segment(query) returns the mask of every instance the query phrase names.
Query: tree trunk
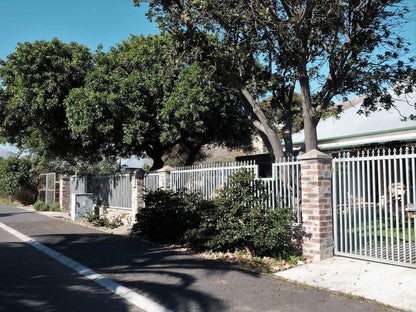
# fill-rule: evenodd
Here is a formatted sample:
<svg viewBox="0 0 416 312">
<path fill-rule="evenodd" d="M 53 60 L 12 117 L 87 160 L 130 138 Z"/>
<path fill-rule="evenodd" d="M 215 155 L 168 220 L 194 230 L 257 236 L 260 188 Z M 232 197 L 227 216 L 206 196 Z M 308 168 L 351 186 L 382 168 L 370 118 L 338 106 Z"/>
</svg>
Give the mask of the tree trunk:
<svg viewBox="0 0 416 312">
<path fill-rule="evenodd" d="M 293 114 L 288 114 L 285 116 L 285 120 L 283 129 L 282 134 L 283 132 L 283 137 L 285 144 L 285 155 L 286 157 L 291 156 L 293 156 L 293 143 L 292 139 L 293 121 Z"/>
<path fill-rule="evenodd" d="M 259 131 L 262 138 L 266 146 L 273 154 L 276 160 L 277 161 L 284 156 L 284 152 L 279 139 L 275 130 L 270 126 L 266 117 L 260 106 L 260 105 L 246 89 L 242 89 L 241 92 L 242 96 L 241 97 L 245 108 L 247 109 L 249 117 L 253 124 L 255 128 Z"/>
<path fill-rule="evenodd" d="M 317 148 L 317 134 L 316 130 L 317 122 L 316 118 L 314 116 L 315 110 L 312 105 L 312 101 L 311 99 L 309 79 L 306 68 L 306 65 L 300 65 L 298 66 L 300 76 L 299 81 L 301 90 L 303 115 L 304 125 L 305 146 L 306 152 L 310 151 Z"/>
<path fill-rule="evenodd" d="M 164 166 L 164 163 L 161 157 L 155 157 L 149 156 L 152 158 L 153 162 L 153 164 L 150 170 L 153 171 L 160 169 Z"/>
<path fill-rule="evenodd" d="M 189 146 L 186 147 L 189 149 L 189 153 L 188 154 L 185 162 L 185 166 L 191 166 L 195 161 L 196 157 L 197 157 L 199 152 L 201 148 L 198 146 L 199 147 L 189 145 Z"/>
<path fill-rule="evenodd" d="M 164 162 L 162 159 L 163 155 L 164 154 L 157 151 L 151 149 L 146 151 L 146 154 L 153 160 L 153 164 L 150 170 L 153 171 L 160 169 L 164 166 Z"/>
</svg>

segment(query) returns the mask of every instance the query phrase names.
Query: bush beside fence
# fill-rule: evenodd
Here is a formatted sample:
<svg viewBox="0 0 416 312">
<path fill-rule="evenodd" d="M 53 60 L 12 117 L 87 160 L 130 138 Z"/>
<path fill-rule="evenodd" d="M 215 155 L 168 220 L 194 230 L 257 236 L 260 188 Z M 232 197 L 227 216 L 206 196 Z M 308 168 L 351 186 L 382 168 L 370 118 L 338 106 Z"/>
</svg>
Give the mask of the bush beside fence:
<svg viewBox="0 0 416 312">
<path fill-rule="evenodd" d="M 266 193 L 261 191 L 266 187 L 261 180 L 255 179 L 254 174 L 246 169 L 242 169 L 229 177 L 227 185 L 220 190 L 218 196 L 213 200 L 208 201 L 203 199 L 201 194 L 184 190 L 172 191 L 157 190 L 149 192 L 145 197 L 146 207 L 140 209 L 137 215 L 137 223 L 134 229 L 140 235 L 150 240 L 165 243 L 181 243 L 198 250 L 230 251 L 245 250 L 250 254 L 261 256 L 267 255 L 280 256 L 294 251 L 293 246 L 291 225 L 294 220 L 291 208 L 272 209 L 266 205 Z"/>
</svg>

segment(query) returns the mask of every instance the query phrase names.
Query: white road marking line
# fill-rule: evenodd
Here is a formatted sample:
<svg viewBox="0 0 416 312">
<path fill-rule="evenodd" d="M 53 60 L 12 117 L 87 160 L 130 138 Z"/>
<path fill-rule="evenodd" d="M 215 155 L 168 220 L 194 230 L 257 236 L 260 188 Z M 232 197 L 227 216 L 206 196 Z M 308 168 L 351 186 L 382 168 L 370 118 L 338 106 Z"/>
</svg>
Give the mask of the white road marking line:
<svg viewBox="0 0 416 312">
<path fill-rule="evenodd" d="M 120 296 L 139 308 L 149 312 L 172 312 L 172 311 L 151 300 L 146 297 L 135 292 L 133 290 L 123 286 L 103 276 L 75 261 L 44 245 L 6 225 L 0 222 L 0 227 L 11 234 L 15 236 L 24 242 L 39 250 L 89 279 L 100 285 L 110 291 Z"/>
</svg>

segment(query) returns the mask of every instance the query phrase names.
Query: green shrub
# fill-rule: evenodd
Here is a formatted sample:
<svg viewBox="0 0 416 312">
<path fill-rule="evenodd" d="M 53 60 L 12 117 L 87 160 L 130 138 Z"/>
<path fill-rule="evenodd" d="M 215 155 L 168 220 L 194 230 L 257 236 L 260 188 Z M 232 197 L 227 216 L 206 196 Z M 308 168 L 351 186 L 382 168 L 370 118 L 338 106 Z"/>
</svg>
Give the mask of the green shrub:
<svg viewBox="0 0 416 312">
<path fill-rule="evenodd" d="M 219 196 L 215 201 L 216 208 L 202 209 L 201 214 L 201 221 L 198 227 L 187 232 L 185 236 L 193 248 L 221 251 L 228 251 L 245 250 L 250 254 L 259 256 L 268 255 L 278 256 L 285 253 L 291 244 L 291 223 L 293 219 L 292 210 L 288 208 L 278 208 L 274 210 L 267 208 L 265 204 L 267 199 L 266 193 L 261 191 L 265 188 L 263 181 L 254 179 L 254 175 L 245 169 L 243 169 L 229 177 L 227 185 L 220 191 Z"/>
<path fill-rule="evenodd" d="M 23 205 L 28 205 L 33 204 L 36 198 L 36 194 L 34 190 L 32 189 L 23 188 L 19 188 L 13 193 L 12 197 L 16 200 Z"/>
<path fill-rule="evenodd" d="M 0 159 L 0 192 L 4 193 L 11 199 L 22 200 L 22 204 L 29 204 L 34 203 L 37 183 L 37 176 L 33 173 L 32 162 L 29 157 L 22 158 L 14 157 L 10 157 L 6 159 Z"/>
<path fill-rule="evenodd" d="M 196 212 L 198 204 L 203 201 L 200 194 L 187 192 L 185 189 L 174 192 L 168 189 L 167 191 L 159 189 L 155 191 L 151 191 L 145 195 L 145 208 L 140 209 L 136 216 L 137 223 L 134 225 L 133 230 L 143 237 L 152 241 L 162 243 L 176 243 L 183 242 L 184 233 L 188 230 L 198 225 L 199 218 Z"/>
<path fill-rule="evenodd" d="M 41 201 L 36 201 L 38 202 L 35 202 L 33 206 L 35 210 L 40 211 L 46 211 L 48 210 L 48 206 L 45 202 Z"/>
<path fill-rule="evenodd" d="M 262 191 L 265 186 L 261 180 L 256 180 L 251 172 L 244 169 L 228 178 L 228 184 L 219 192 L 219 196 L 213 201 L 204 201 L 199 193 L 190 193 L 185 190 L 181 190 L 177 192 L 161 190 L 149 192 L 145 197 L 146 208 L 141 208 L 136 216 L 137 221 L 132 230 L 145 238 L 155 242 L 164 243 L 179 243 L 184 244 L 196 250 L 230 251 L 245 250 L 251 255 L 262 256 L 266 255 L 278 257 L 290 255 L 295 250 L 291 248 L 293 214 L 291 208 L 278 208 L 274 210 L 266 207 L 267 197 L 266 193 Z"/>
<path fill-rule="evenodd" d="M 57 212 L 61 211 L 60 206 L 58 203 L 56 203 L 48 205 L 49 211 L 53 211 Z"/>
<path fill-rule="evenodd" d="M 36 201 L 33 206 L 35 210 L 40 211 L 61 211 L 59 204 L 56 203 L 52 204 L 49 205 L 42 201 Z"/>
</svg>

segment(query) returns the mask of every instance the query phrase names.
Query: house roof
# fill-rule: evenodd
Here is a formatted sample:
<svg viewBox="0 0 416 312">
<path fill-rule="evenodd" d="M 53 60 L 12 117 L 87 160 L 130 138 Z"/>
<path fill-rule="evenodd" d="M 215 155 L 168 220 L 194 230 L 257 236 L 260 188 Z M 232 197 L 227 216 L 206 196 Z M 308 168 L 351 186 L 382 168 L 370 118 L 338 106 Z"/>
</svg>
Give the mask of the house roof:
<svg viewBox="0 0 416 312">
<path fill-rule="evenodd" d="M 151 165 L 152 161 L 150 159 L 146 158 L 138 158 L 135 156 L 131 156 L 130 158 L 126 159 L 121 159 L 121 166 L 122 168 L 131 169 L 138 169 L 143 168 L 145 164 L 150 165 Z"/>
<path fill-rule="evenodd" d="M 416 120 L 406 119 L 402 118 L 411 114 L 416 115 L 416 110 L 415 106 L 416 100 L 416 91 L 409 94 L 394 98 L 394 103 L 396 107 L 389 110 L 381 109 L 367 116 L 358 113 L 363 102 L 364 97 L 358 97 L 353 99 L 347 103 L 343 103 L 343 107 L 344 111 L 337 117 L 331 117 L 320 122 L 317 127 L 318 145 L 319 149 L 333 149 L 396 141 L 416 141 Z M 292 138 L 295 145 L 301 145 L 304 141 L 304 130 L 294 134 Z"/>
</svg>

